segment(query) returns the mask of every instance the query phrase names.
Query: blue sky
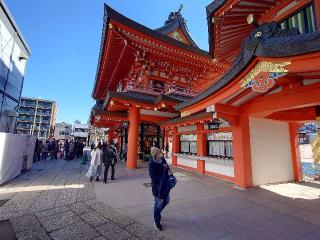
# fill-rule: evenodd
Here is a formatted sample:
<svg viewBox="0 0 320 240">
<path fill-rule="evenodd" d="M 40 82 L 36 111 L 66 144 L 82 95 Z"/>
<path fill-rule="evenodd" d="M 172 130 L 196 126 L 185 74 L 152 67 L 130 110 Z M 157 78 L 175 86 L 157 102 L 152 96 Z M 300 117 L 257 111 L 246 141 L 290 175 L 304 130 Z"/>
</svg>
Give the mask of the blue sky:
<svg viewBox="0 0 320 240">
<path fill-rule="evenodd" d="M 120 13 L 152 29 L 161 27 L 171 11 L 176 11 L 181 3 L 185 6 L 182 13 L 186 20 L 191 35 L 200 48 L 208 51 L 208 38 L 205 7 L 212 1 L 208 0 L 189 0 L 185 1 L 169 0 L 148 1 L 144 0 L 111 0 L 107 1 L 97 0 L 6 0 L 7 5 L 31 48 L 32 54 L 28 62 L 23 92 L 23 96 L 30 97 L 39 97 L 56 101 L 58 105 L 58 121 L 72 122 L 77 119 L 83 122 L 87 122 L 90 110 L 94 103 L 91 95 L 96 72 L 101 36 L 103 12 L 103 3 L 105 2 Z"/>
</svg>

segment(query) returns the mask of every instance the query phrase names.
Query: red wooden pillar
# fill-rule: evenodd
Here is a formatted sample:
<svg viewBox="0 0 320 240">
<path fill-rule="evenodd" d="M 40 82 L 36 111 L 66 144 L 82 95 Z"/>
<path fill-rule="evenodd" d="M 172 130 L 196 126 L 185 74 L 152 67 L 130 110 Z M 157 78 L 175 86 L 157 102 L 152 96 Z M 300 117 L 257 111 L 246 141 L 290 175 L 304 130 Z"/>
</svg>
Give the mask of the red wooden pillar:
<svg viewBox="0 0 320 240">
<path fill-rule="evenodd" d="M 207 134 L 203 133 L 204 127 L 204 123 L 200 123 L 198 124 L 197 125 L 197 156 L 202 157 L 207 155 L 207 142 L 206 135 Z M 200 159 L 198 160 L 197 161 L 197 171 L 201 174 L 205 174 L 205 161 Z"/>
<path fill-rule="evenodd" d="M 139 111 L 139 109 L 135 107 L 131 107 L 129 110 L 129 123 L 128 142 L 127 161 L 127 168 L 132 169 L 137 168 L 138 148 L 138 136 L 139 120 L 140 116 Z"/>
<path fill-rule="evenodd" d="M 115 136 L 114 132 L 114 128 L 109 128 L 108 136 L 108 140 L 109 144 L 113 139 L 114 141 Z"/>
<path fill-rule="evenodd" d="M 252 173 L 251 152 L 250 139 L 249 116 L 240 116 L 238 125 L 232 125 L 233 143 L 233 149 L 234 165 L 235 181 L 235 185 L 241 188 L 247 189 L 253 187 Z"/>
<path fill-rule="evenodd" d="M 292 160 L 294 176 L 294 181 L 300 181 L 303 179 L 301 165 L 301 161 L 299 148 L 298 139 L 298 134 L 299 124 L 295 123 L 289 123 L 290 135 L 290 142 L 291 146 Z"/>
<path fill-rule="evenodd" d="M 179 153 L 180 143 L 178 132 L 178 128 L 176 127 L 174 127 L 173 130 L 173 134 L 172 151 L 172 164 L 173 166 L 177 166 L 177 156 L 174 155 L 177 153 Z"/>
</svg>

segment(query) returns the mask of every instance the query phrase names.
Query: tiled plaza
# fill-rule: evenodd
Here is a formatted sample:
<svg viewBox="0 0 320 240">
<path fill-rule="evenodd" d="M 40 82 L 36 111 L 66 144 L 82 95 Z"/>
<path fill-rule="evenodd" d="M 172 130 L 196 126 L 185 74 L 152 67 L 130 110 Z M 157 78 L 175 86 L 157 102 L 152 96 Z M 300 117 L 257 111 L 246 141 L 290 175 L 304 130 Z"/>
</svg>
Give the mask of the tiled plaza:
<svg viewBox="0 0 320 240">
<path fill-rule="evenodd" d="M 127 170 L 122 163 L 117 164 L 116 180 L 108 183 L 96 182 L 90 183 L 85 176 L 88 165 L 81 165 L 79 161 L 65 161 L 60 160 L 36 163 L 33 169 L 10 182 L 0 187 L 0 196 L 1 202 L 0 217 L 2 221 L 0 225 L 0 235 L 6 239 L 26 239 L 93 239 L 100 240 L 107 239 L 111 240 L 132 239 L 200 239 L 273 239 L 298 239 L 309 240 L 320 239 L 320 188 L 317 184 L 305 183 L 288 183 L 265 186 L 247 191 L 236 189 L 230 183 L 178 169 L 173 169 L 179 181 L 171 194 L 171 202 L 163 214 L 163 223 L 164 231 L 160 232 L 155 231 L 153 227 L 152 212 L 153 199 L 151 194 L 146 164 L 139 164 L 139 168 L 135 170 Z"/>
<path fill-rule="evenodd" d="M 0 208 L 0 220 L 4 220 L 10 219 L 10 222 L 4 221 L 0 225 L 0 239 L 5 239 L 7 240 L 14 239 L 14 233 L 18 239 L 37 239 L 41 240 L 50 239 L 87 239 L 104 240 L 102 239 L 115 240 L 128 239 L 132 240 L 143 239 L 164 239 L 152 228 L 147 227 L 127 216 L 102 203 L 96 201 L 96 196 L 93 184 L 89 182 L 85 176 L 88 166 L 80 165 L 80 161 L 70 161 L 70 162 L 58 160 L 36 163 L 31 171 L 24 174 L 7 184 L 0 187 L 0 198 L 3 205 Z"/>
</svg>

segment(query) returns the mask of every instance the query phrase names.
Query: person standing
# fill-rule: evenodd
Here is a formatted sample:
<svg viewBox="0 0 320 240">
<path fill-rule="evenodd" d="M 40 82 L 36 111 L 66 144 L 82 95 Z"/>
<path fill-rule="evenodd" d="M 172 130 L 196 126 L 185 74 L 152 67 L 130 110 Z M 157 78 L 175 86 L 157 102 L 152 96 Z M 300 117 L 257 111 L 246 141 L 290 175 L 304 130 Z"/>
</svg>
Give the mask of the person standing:
<svg viewBox="0 0 320 240">
<path fill-rule="evenodd" d="M 69 160 L 69 142 L 67 139 L 64 144 L 65 159 L 65 160 Z"/>
<path fill-rule="evenodd" d="M 52 161 L 55 157 L 55 139 L 52 139 L 50 143 L 50 148 L 49 150 L 50 154 L 50 158 Z"/>
<path fill-rule="evenodd" d="M 71 141 L 70 145 L 69 154 L 69 160 L 73 160 L 74 157 L 75 143 L 74 141 Z"/>
<path fill-rule="evenodd" d="M 59 141 L 57 140 L 55 140 L 53 141 L 54 145 L 54 157 L 56 161 L 58 157 L 59 145 Z"/>
<path fill-rule="evenodd" d="M 104 183 L 107 183 L 107 177 L 109 168 L 111 165 L 111 180 L 115 180 L 114 176 L 115 172 L 115 164 L 117 160 L 117 153 L 115 147 L 111 144 L 104 144 L 103 151 L 103 160 L 105 168 L 104 171 Z"/>
<path fill-rule="evenodd" d="M 151 179 L 152 187 L 152 193 L 155 199 L 154 206 L 154 224 L 157 230 L 162 231 L 161 220 L 161 213 L 168 204 L 170 200 L 170 196 L 169 175 L 168 171 L 169 169 L 168 165 L 162 154 L 160 149 L 156 147 L 151 147 L 151 158 L 149 162 L 149 174 Z"/>
<path fill-rule="evenodd" d="M 41 156 L 42 148 L 43 148 L 42 141 L 37 139 L 36 141 L 35 152 L 35 157 L 36 155 L 35 161 L 39 161 L 41 160 Z"/>
<path fill-rule="evenodd" d="M 92 181 L 95 177 L 96 181 L 99 181 L 99 177 L 101 173 L 101 166 L 103 158 L 103 153 L 101 144 L 99 142 L 96 149 L 92 150 L 91 155 L 91 160 L 89 169 L 86 175 L 86 176 L 90 178 L 90 181 Z"/>
<path fill-rule="evenodd" d="M 50 143 L 48 140 L 44 143 L 42 153 L 42 160 L 46 160 L 47 159 L 50 147 Z"/>
</svg>

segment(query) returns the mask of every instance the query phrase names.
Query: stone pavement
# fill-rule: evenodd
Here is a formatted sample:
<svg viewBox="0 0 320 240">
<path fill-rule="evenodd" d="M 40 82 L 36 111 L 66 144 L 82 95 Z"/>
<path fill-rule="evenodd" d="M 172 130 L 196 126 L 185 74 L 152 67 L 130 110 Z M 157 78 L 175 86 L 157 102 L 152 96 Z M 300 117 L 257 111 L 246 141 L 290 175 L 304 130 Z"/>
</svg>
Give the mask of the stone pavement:
<svg viewBox="0 0 320 240">
<path fill-rule="evenodd" d="M 289 240 L 293 239 L 310 240 L 320 239 L 320 185 L 305 183 L 287 183 L 263 186 L 249 191 L 245 191 L 234 188 L 230 183 L 179 169 L 173 169 L 178 179 L 178 183 L 171 194 L 171 202 L 164 211 L 162 218 L 163 230 L 160 235 L 173 239 L 182 240 L 188 239 L 205 240 L 209 239 L 226 240 L 236 239 L 269 240 Z M 139 221 L 149 227 L 153 224 L 152 215 L 153 199 L 151 195 L 150 182 L 145 164 L 140 164 L 140 168 L 136 170 L 128 170 L 121 164 L 117 164 L 116 180 L 106 184 L 94 183 L 98 200 Z"/>
<path fill-rule="evenodd" d="M 167 239 L 152 228 L 144 225 L 112 208 L 109 206 L 97 201 L 94 187 L 85 176 L 88 166 L 82 166 L 78 160 L 68 161 L 59 160 L 55 161 L 38 162 L 34 165 L 33 169 L 8 183 L 0 187 L 0 221 L 9 219 L 17 239 L 38 239 L 42 240 L 51 239 L 79 239 L 84 240 L 89 239 L 101 240 L 105 239 L 112 240 Z M 8 221 L 2 221 L 3 225 L 9 232 L 11 228 L 7 226 Z M 3 239 L 4 235 L 0 235 L 0 239 Z M 3 229 L 0 228 L 0 234 Z"/>
</svg>

